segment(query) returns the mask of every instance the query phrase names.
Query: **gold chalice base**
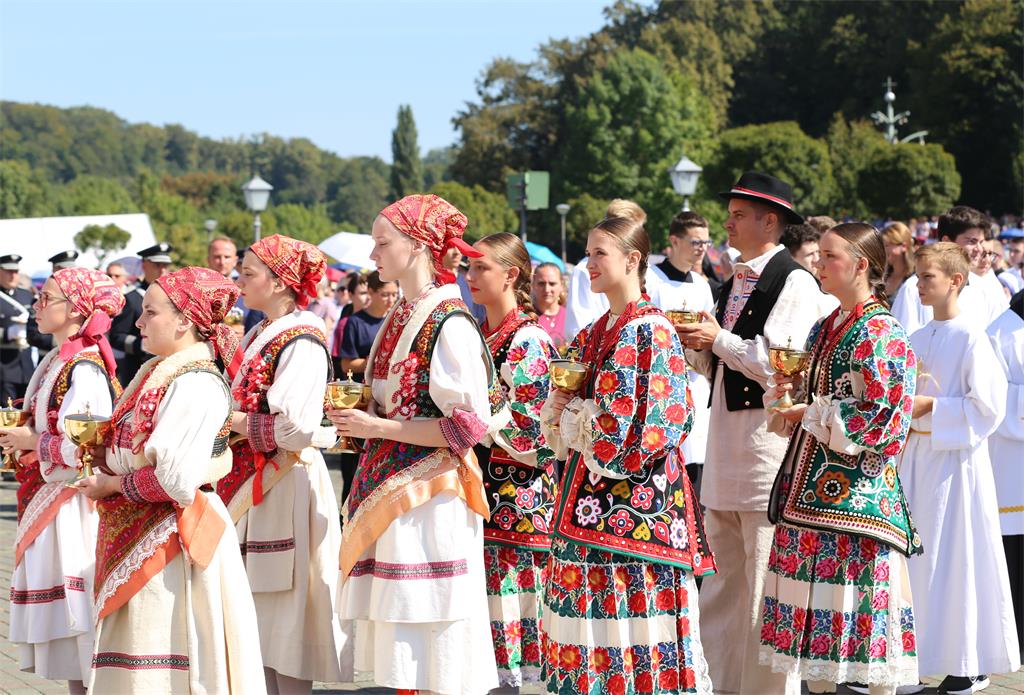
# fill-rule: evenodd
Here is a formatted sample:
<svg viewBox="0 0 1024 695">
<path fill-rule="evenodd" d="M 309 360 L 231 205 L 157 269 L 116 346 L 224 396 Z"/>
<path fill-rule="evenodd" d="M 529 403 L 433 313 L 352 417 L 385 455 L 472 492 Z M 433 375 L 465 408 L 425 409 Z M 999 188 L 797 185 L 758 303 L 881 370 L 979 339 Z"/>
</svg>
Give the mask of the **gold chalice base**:
<svg viewBox="0 0 1024 695">
<path fill-rule="evenodd" d="M 29 413 L 26 411 L 10 408 L 2 408 L 0 411 L 0 429 L 17 427 L 24 425 L 28 421 Z M 15 470 L 16 456 L 16 452 L 12 452 L 3 456 L 3 465 L 0 470 L 9 472 Z"/>
<path fill-rule="evenodd" d="M 768 353 L 770 365 L 775 372 L 784 376 L 791 377 L 805 370 L 810 362 L 810 355 L 808 351 L 785 347 L 770 347 Z M 770 406 L 771 410 L 787 409 L 794 406 L 789 391 Z"/>
<path fill-rule="evenodd" d="M 680 325 L 698 323 L 702 322 L 702 317 L 699 312 L 687 310 L 670 310 L 665 312 L 667 317 L 673 325 Z"/>
</svg>

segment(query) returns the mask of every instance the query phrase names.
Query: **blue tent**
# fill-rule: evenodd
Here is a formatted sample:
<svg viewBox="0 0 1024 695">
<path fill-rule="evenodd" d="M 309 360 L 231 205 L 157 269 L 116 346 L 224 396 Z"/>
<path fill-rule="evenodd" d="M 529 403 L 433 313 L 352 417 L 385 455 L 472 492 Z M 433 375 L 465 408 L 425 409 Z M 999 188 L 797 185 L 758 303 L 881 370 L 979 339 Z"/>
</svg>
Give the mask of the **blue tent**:
<svg viewBox="0 0 1024 695">
<path fill-rule="evenodd" d="M 525 244 L 528 252 L 531 259 L 538 264 L 543 263 L 552 263 L 558 266 L 561 271 L 565 273 L 565 267 L 560 257 L 547 247 L 542 245 L 531 242 L 526 242 Z"/>
<path fill-rule="evenodd" d="M 998 238 L 1001 240 L 1013 239 L 1017 239 L 1024 238 L 1024 230 L 1017 228 L 1009 228 L 1004 230 L 1000 233 Z"/>
</svg>

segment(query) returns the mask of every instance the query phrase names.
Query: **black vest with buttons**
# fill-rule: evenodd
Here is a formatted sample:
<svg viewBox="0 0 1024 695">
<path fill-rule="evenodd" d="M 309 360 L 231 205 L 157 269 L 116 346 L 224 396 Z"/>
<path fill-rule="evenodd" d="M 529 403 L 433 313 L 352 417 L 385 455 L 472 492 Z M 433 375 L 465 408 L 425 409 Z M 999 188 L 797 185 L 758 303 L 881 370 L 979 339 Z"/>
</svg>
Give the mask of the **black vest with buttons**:
<svg viewBox="0 0 1024 695">
<path fill-rule="evenodd" d="M 768 261 L 730 332 L 747 341 L 763 333 L 766 322 L 790 274 L 795 271 L 807 272 L 805 268 L 796 262 L 786 250 L 780 250 Z M 764 391 L 760 384 L 723 364 L 722 369 L 727 410 L 732 411 L 763 408 L 762 398 Z M 723 286 L 716 307 L 716 317 L 719 324 L 723 323 L 726 307 L 733 285 L 734 278 L 730 278 Z M 720 360 L 717 356 L 712 355 L 712 374 L 714 375 Z M 712 383 L 712 398 L 715 391 Z"/>
</svg>

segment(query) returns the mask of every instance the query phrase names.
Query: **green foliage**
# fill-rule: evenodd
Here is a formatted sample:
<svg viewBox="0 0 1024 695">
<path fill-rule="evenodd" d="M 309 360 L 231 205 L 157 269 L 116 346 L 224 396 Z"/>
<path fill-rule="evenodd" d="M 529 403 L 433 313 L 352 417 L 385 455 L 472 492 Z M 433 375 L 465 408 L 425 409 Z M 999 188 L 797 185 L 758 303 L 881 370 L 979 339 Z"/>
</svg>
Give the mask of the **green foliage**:
<svg viewBox="0 0 1024 695">
<path fill-rule="evenodd" d="M 49 215 L 51 211 L 47 199 L 47 184 L 25 162 L 13 160 L 0 161 L 0 219 L 18 218 Z"/>
<path fill-rule="evenodd" d="M 848 123 L 841 113 L 836 113 L 826 139 L 832 164 L 833 175 L 836 183 L 835 195 L 830 211 L 830 215 L 840 219 L 847 216 L 859 219 L 865 219 L 870 214 L 870 207 L 861 200 L 859 184 L 862 172 L 881 150 L 891 146 L 878 130 L 865 120 Z"/>
<path fill-rule="evenodd" d="M 337 231 L 334 224 L 328 216 L 325 206 L 321 205 L 310 207 L 293 204 L 275 205 L 265 216 L 267 233 L 279 233 L 315 244 L 320 242 Z"/>
<path fill-rule="evenodd" d="M 149 216 L 156 238 L 161 241 L 167 241 L 174 246 L 173 258 L 179 265 L 204 265 L 206 260 L 206 232 L 201 214 L 185 198 L 168 192 L 162 188 L 156 176 L 152 172 L 144 171 L 137 177 L 135 184 L 135 198 L 139 208 Z"/>
<path fill-rule="evenodd" d="M 437 183 L 431 191 L 454 205 L 467 216 L 469 222 L 464 237 L 469 241 L 475 241 L 490 234 L 503 231 L 515 232 L 518 228 L 518 219 L 516 214 L 508 205 L 505 196 L 488 191 L 479 185 L 468 187 L 453 181 Z"/>
<path fill-rule="evenodd" d="M 131 238 L 131 234 L 114 224 L 109 224 L 104 226 L 96 225 L 88 225 L 75 235 L 74 242 L 77 249 L 82 252 L 93 251 L 99 261 L 99 266 L 103 267 L 106 257 L 110 254 L 124 249 Z"/>
<path fill-rule="evenodd" d="M 878 149 L 873 158 L 861 174 L 859 182 L 860 196 L 871 211 L 884 218 L 906 219 L 917 216 L 926 215 L 951 207 L 959 196 L 961 180 L 956 170 L 954 158 L 939 145 L 897 144 Z"/>
<path fill-rule="evenodd" d="M 439 182 L 451 180 L 450 168 L 455 156 L 455 152 L 453 147 L 431 149 L 422 159 L 424 173 L 423 190 L 429 190 Z"/>
<path fill-rule="evenodd" d="M 423 167 L 420 157 L 417 139 L 417 132 L 411 106 L 401 105 L 398 110 L 396 126 L 392 134 L 392 165 L 390 173 L 390 184 L 389 197 L 396 200 L 406 195 L 424 191 Z"/>
<path fill-rule="evenodd" d="M 584 192 L 579 196 L 569 200 L 570 210 L 566 218 L 567 255 L 570 260 L 582 258 L 585 252 L 588 234 L 595 224 L 604 218 L 610 200 L 599 200 Z"/>
<path fill-rule="evenodd" d="M 81 175 L 74 179 L 59 192 L 56 199 L 56 209 L 58 214 L 63 216 L 86 215 L 100 215 L 138 212 L 138 208 L 127 189 L 115 180 L 89 175 Z"/>
<path fill-rule="evenodd" d="M 389 186 L 388 165 L 377 157 L 358 157 L 346 161 L 340 168 L 335 183 L 328 188 L 328 209 L 332 220 L 351 223 L 358 231 L 369 232 L 376 215 L 390 202 L 388 195 Z"/>
<path fill-rule="evenodd" d="M 828 149 L 824 142 L 808 137 L 794 121 L 746 126 L 726 131 L 721 135 L 716 152 L 704 168 L 703 179 L 710 190 L 721 191 L 729 189 L 743 171 L 754 170 L 775 176 L 794 185 L 795 208 L 804 215 L 823 214 L 830 210 L 835 189 Z"/>
</svg>

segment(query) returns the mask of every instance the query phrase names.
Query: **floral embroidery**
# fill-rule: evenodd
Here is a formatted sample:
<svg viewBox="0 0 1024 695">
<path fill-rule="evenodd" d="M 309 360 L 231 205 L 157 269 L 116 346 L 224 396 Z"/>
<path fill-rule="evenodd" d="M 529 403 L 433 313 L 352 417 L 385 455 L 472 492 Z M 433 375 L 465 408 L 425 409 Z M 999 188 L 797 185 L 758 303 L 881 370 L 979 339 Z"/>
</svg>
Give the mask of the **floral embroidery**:
<svg viewBox="0 0 1024 695">
<path fill-rule="evenodd" d="M 515 603 L 492 602 L 492 606 L 499 605 L 503 611 L 514 604 L 514 612 L 510 614 L 491 615 L 491 630 L 497 664 L 502 685 L 521 685 L 524 681 L 535 680 L 539 677 L 541 665 L 541 634 L 540 630 L 541 598 L 547 575 L 548 552 L 522 549 L 505 546 L 484 546 L 484 556 L 488 596 L 519 596 Z"/>
</svg>

